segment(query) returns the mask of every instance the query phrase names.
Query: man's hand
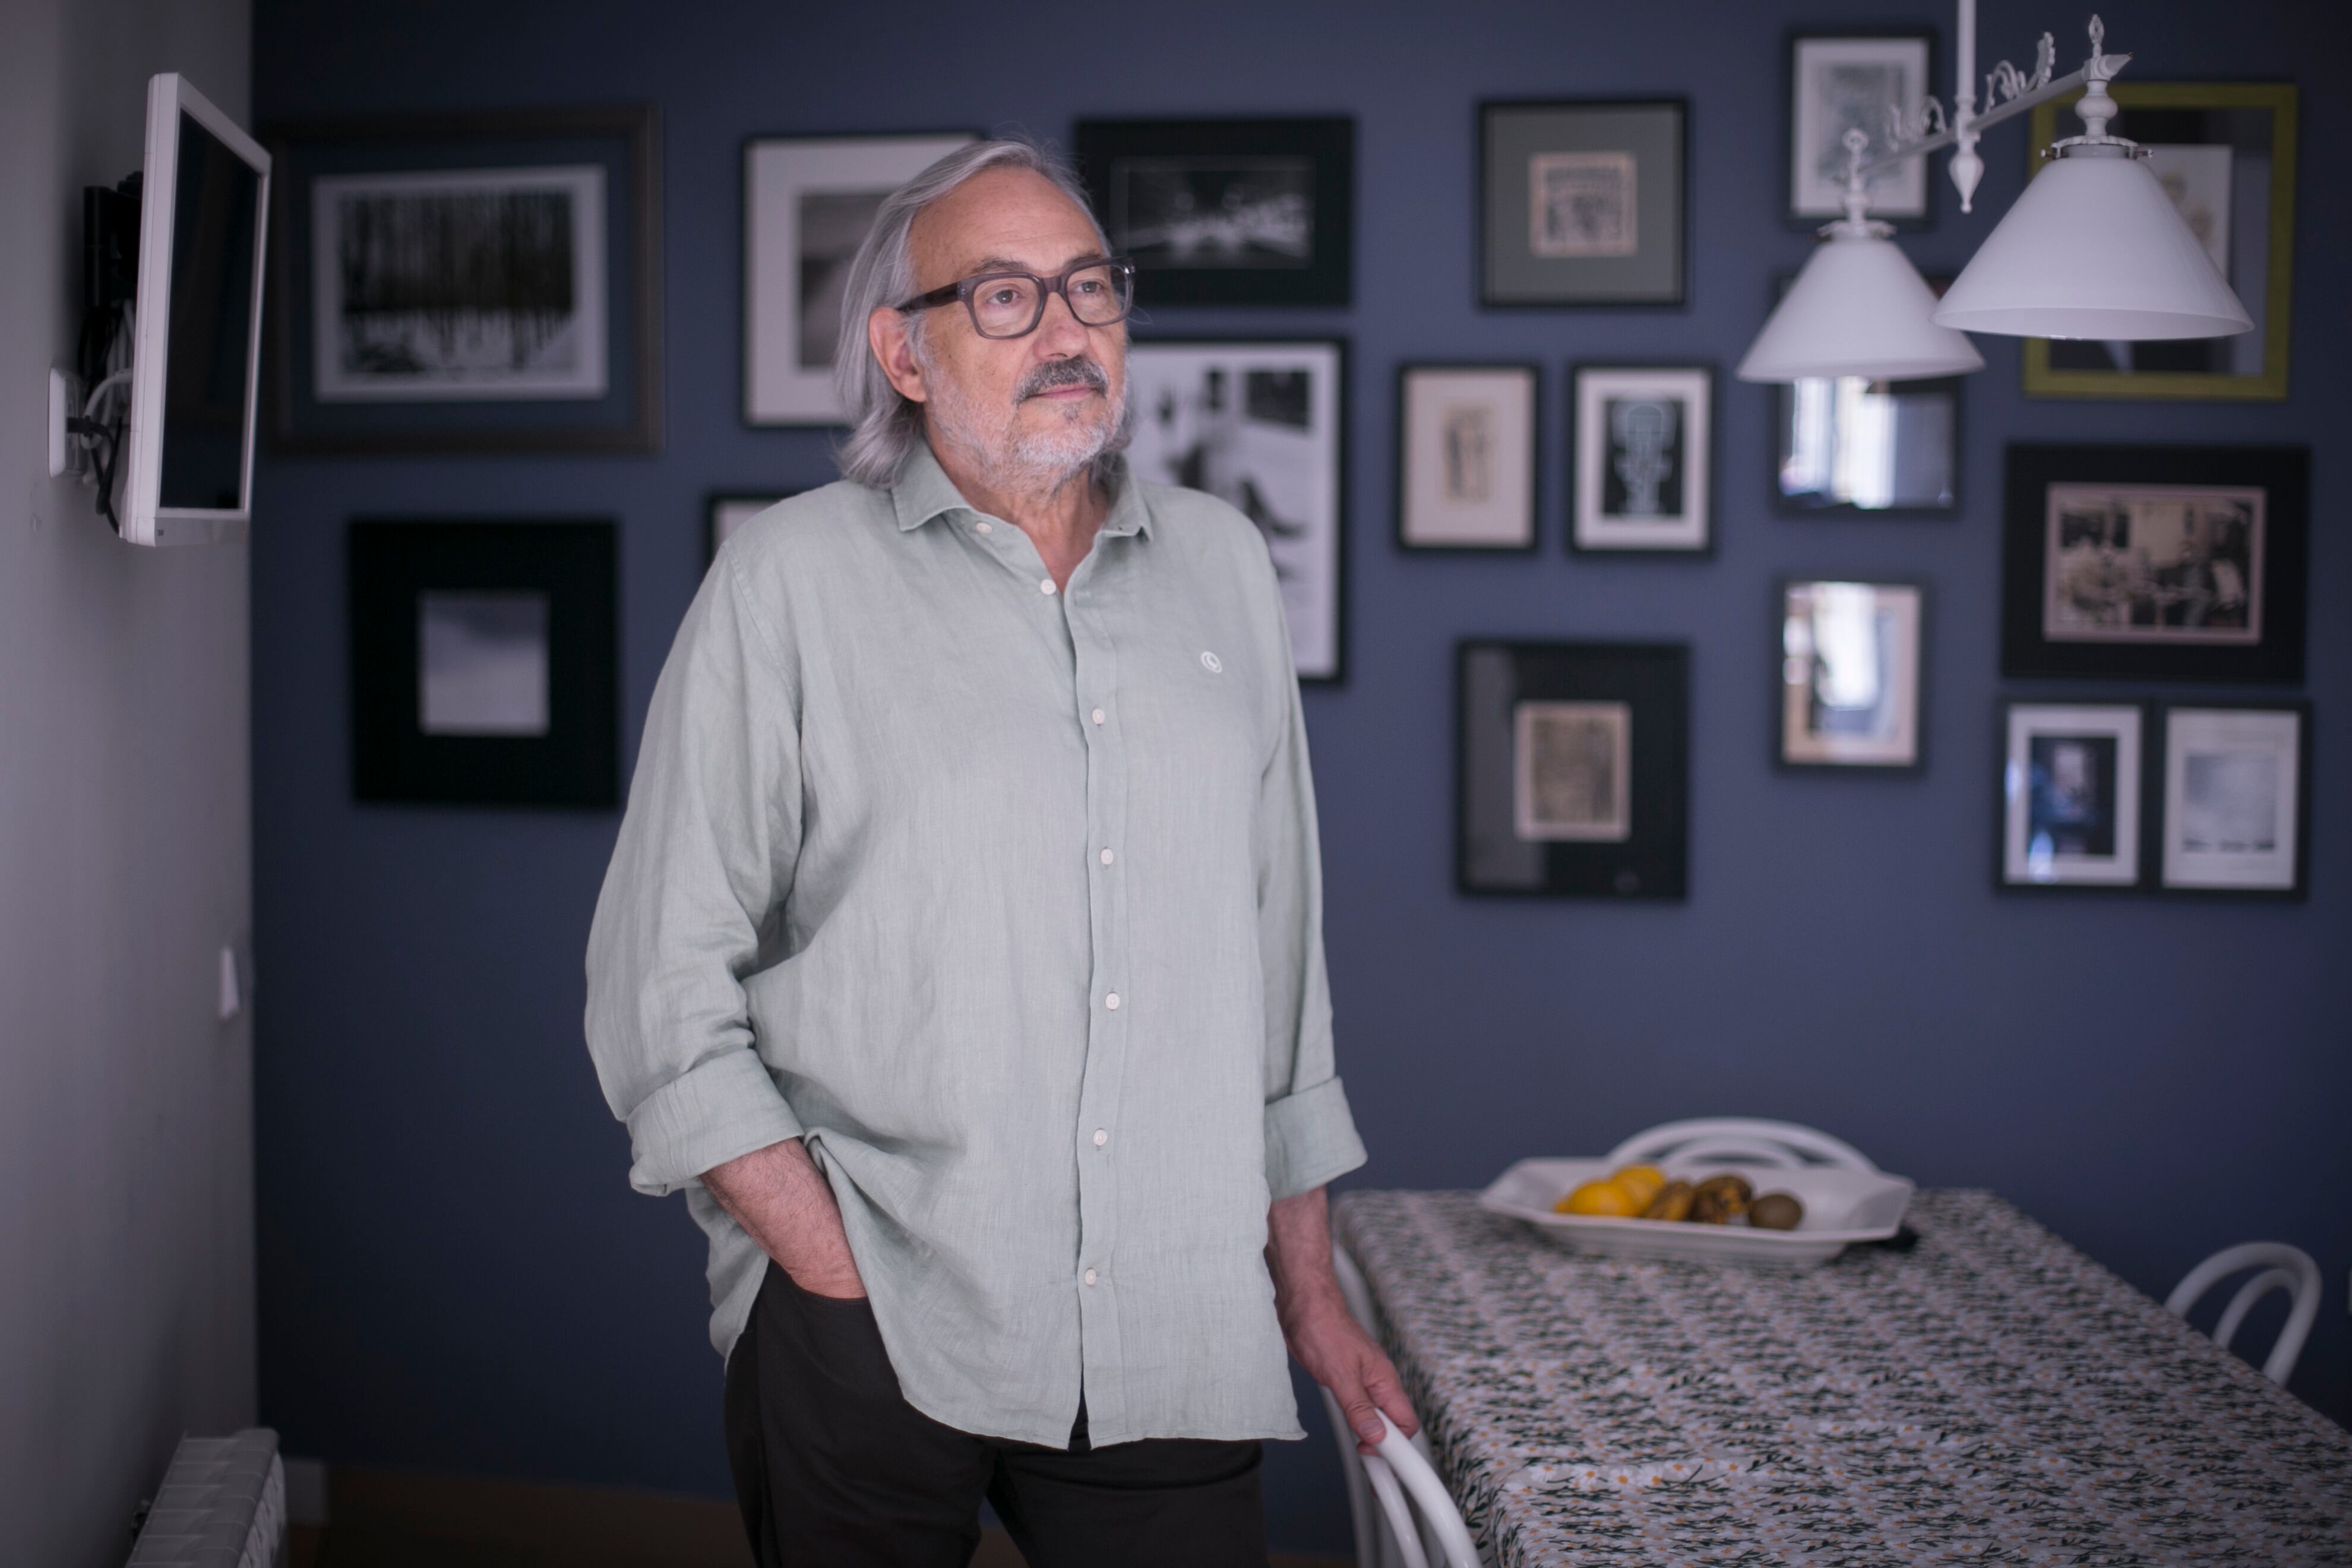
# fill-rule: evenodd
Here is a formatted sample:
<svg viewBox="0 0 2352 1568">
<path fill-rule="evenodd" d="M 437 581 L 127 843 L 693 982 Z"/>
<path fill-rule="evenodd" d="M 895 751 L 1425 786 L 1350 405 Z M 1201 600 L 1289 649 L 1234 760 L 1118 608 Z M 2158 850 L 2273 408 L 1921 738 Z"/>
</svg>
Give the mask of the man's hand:
<svg viewBox="0 0 2352 1568">
<path fill-rule="evenodd" d="M 800 1287 L 813 1294 L 838 1299 L 862 1298 L 866 1294 L 845 1236 L 836 1203 L 828 1184 L 798 1138 L 757 1150 L 703 1173 L 700 1180 L 720 1205 Z"/>
<path fill-rule="evenodd" d="M 1267 1259 L 1275 1284 L 1277 1315 L 1290 1352 L 1313 1378 L 1337 1399 L 1362 1452 L 1371 1452 L 1381 1437 L 1380 1413 L 1408 1437 L 1419 1429 L 1391 1362 L 1349 1312 L 1332 1268 L 1326 1189 L 1319 1188 L 1273 1203 L 1269 1210 Z"/>
</svg>

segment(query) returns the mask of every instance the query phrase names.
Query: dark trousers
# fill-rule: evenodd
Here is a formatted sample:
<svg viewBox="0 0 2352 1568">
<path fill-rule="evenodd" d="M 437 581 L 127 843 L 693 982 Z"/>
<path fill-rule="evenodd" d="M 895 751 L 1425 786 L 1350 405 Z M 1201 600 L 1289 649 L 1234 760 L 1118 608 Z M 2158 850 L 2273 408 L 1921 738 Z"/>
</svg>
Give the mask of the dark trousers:
<svg viewBox="0 0 2352 1568">
<path fill-rule="evenodd" d="M 1033 1568 L 1265 1568 L 1266 1558 L 1259 1484 L 1260 1447 L 1255 1441 L 1146 1440 L 1091 1448 L 1083 1405 L 1067 1450 L 965 1434 L 926 1416 L 904 1399 L 867 1301 L 815 1297 L 771 1263 L 746 1329 L 727 1363 L 724 1415 L 730 1458 L 747 1530 L 759 1568 L 965 1568 L 980 1540 L 978 1510 L 985 1496 Z"/>
</svg>

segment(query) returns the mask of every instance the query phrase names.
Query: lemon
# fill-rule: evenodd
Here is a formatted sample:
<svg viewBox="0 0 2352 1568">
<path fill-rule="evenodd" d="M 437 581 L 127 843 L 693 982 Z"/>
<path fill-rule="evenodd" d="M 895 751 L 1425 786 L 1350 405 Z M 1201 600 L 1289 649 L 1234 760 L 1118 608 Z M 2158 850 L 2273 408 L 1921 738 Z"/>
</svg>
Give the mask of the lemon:
<svg viewBox="0 0 2352 1568">
<path fill-rule="evenodd" d="M 1638 1216 L 1646 1204 L 1637 1200 L 1633 1192 L 1612 1178 L 1586 1181 L 1556 1204 L 1555 1212 L 1586 1216 L 1623 1217 Z"/>
<path fill-rule="evenodd" d="M 1641 1163 L 1628 1166 L 1612 1173 L 1609 1179 L 1623 1188 L 1637 1200 L 1636 1214 L 1647 1207 L 1664 1187 L 1667 1179 L 1660 1168 L 1654 1164 Z"/>
</svg>

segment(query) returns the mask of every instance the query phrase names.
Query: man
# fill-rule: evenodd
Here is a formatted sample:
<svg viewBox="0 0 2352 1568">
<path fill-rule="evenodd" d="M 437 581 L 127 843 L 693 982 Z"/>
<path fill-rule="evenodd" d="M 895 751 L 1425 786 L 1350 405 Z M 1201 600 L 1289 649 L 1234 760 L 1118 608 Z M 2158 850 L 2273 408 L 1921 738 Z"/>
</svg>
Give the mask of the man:
<svg viewBox="0 0 2352 1568">
<path fill-rule="evenodd" d="M 726 1429 L 747 1525 L 761 1564 L 963 1564 L 985 1495 L 1034 1564 L 1263 1564 L 1257 1440 L 1299 1436 L 1283 1346 L 1339 1399 L 1361 1441 L 1412 1424 L 1391 1363 L 1348 1316 L 1332 1275 L 1323 1185 L 1364 1158 L 1332 1064 L 1314 807 L 1300 710 L 1272 568 L 1256 531 L 1227 505 L 1127 472 L 1124 353 L 1132 270 L 1111 257 L 1069 174 L 1025 142 L 961 149 L 890 197 L 852 268 L 837 373 L 856 425 L 842 453 L 845 481 L 775 507 L 729 542 L 693 605 L 654 695 L 628 809 L 590 938 L 587 1035 L 610 1104 L 630 1127 L 639 1191 L 683 1192 L 709 1237 L 714 1342 L 728 1358 Z"/>
</svg>

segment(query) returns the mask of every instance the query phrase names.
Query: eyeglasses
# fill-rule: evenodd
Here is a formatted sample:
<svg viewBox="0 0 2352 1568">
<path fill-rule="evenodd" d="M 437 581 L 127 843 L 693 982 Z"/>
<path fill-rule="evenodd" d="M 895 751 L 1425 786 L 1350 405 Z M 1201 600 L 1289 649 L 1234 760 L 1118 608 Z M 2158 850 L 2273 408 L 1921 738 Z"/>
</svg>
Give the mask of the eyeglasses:
<svg viewBox="0 0 2352 1568">
<path fill-rule="evenodd" d="M 1108 326 L 1128 318 L 1132 306 L 1135 264 L 1123 258 L 1110 258 L 1076 262 L 1050 279 L 1019 271 L 999 271 L 978 274 L 911 299 L 893 308 L 909 313 L 961 300 L 980 337 L 1009 340 L 1027 335 L 1040 325 L 1048 296 L 1060 293 L 1076 321 L 1088 326 Z"/>
</svg>

